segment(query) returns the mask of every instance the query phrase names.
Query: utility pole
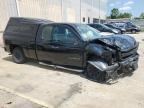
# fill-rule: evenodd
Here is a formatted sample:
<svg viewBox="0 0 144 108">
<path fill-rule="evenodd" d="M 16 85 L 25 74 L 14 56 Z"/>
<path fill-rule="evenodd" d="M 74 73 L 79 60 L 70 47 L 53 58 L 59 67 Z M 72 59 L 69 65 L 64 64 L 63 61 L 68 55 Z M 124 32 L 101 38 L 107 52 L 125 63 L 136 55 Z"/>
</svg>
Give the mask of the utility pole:
<svg viewBox="0 0 144 108">
<path fill-rule="evenodd" d="M 81 20 L 82 14 L 81 9 L 82 11 L 82 3 L 81 2 L 83 1 L 80 0 L 80 23 L 82 23 Z"/>
<path fill-rule="evenodd" d="M 18 0 L 15 0 L 17 12 L 18 17 L 20 17 L 20 13 L 19 8 Z"/>
<path fill-rule="evenodd" d="M 63 0 L 61 0 L 61 22 L 63 22 Z"/>
<path fill-rule="evenodd" d="M 94 11 L 91 12 L 92 24 L 94 22 L 93 19 L 94 19 L 93 12 Z M 91 8 L 93 11 L 93 0 L 91 2 Z"/>
<path fill-rule="evenodd" d="M 101 8 L 100 4 L 101 6 L 100 0 L 99 1 L 99 22 L 100 24 L 101 17 L 101 13 L 100 10 L 101 12 Z"/>
</svg>

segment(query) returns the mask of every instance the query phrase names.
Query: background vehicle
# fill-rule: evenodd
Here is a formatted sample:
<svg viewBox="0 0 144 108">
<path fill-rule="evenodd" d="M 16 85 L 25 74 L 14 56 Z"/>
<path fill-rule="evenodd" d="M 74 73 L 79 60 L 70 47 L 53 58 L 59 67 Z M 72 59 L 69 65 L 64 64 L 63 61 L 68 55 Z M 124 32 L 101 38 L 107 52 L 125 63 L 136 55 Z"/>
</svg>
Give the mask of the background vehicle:
<svg viewBox="0 0 144 108">
<path fill-rule="evenodd" d="M 87 24 L 90 26 L 100 31 L 101 32 L 105 32 L 109 33 L 120 34 L 120 31 L 116 29 L 112 29 L 102 24 Z"/>
<path fill-rule="evenodd" d="M 137 26 L 130 22 L 116 22 L 112 24 L 117 25 L 115 26 L 119 27 L 126 30 L 126 32 L 137 33 L 135 32 L 140 32 L 140 27 Z"/>
<path fill-rule="evenodd" d="M 111 24 L 104 24 L 110 28 L 119 30 L 121 33 L 122 34 L 123 34 L 127 31 L 126 30 L 125 28 L 121 28 Z"/>
<path fill-rule="evenodd" d="M 138 65 L 138 53 L 137 55 L 138 44 L 135 39 L 129 36 L 124 36 L 120 35 L 114 36 L 115 35 L 109 36 L 101 36 L 96 30 L 89 26 L 84 24 L 55 23 L 50 21 L 41 20 L 37 19 L 17 18 L 10 18 L 10 19 L 4 32 L 4 49 L 12 55 L 13 61 L 20 64 L 26 62 L 27 58 L 36 59 L 39 63 L 47 65 L 49 64 L 53 65 L 57 67 L 76 71 L 80 72 L 84 71 L 85 75 L 89 78 L 93 80 L 101 82 L 102 81 L 106 81 L 110 79 L 115 79 L 119 74 L 126 73 L 130 73 L 137 69 Z"/>
</svg>

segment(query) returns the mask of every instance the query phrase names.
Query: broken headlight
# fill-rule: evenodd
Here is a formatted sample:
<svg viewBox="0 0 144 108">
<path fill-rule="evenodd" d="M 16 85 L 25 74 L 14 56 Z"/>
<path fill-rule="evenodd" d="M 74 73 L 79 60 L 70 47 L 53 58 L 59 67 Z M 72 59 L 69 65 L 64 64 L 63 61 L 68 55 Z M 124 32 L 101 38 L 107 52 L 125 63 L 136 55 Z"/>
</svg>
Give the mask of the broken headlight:
<svg viewBox="0 0 144 108">
<path fill-rule="evenodd" d="M 106 51 L 103 52 L 102 56 L 106 62 L 110 65 L 114 64 L 115 63 L 117 59 L 117 55 L 115 50 L 108 47 L 107 46 Z"/>
<path fill-rule="evenodd" d="M 104 53 L 103 51 L 102 57 L 110 66 L 112 63 L 112 53 L 109 51 L 105 51 Z"/>
</svg>

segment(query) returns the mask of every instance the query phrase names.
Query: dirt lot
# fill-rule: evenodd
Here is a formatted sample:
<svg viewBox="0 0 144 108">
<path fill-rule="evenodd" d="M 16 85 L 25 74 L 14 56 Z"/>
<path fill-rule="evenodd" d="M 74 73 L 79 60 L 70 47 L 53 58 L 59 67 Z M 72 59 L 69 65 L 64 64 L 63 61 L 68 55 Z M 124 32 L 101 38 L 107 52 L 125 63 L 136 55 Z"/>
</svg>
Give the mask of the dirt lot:
<svg viewBox="0 0 144 108">
<path fill-rule="evenodd" d="M 52 108 L 144 108 L 144 51 L 144 41 L 141 40 L 144 39 L 144 33 L 132 35 L 140 42 L 139 55 L 140 53 L 139 67 L 137 71 L 136 70 L 133 76 L 132 76 L 119 79 L 117 83 L 111 85 L 101 84 L 85 79 L 83 75 L 68 71 L 61 70 L 39 65 L 36 62 L 30 61 L 25 64 L 19 65 L 12 62 L 11 56 L 4 52 L 2 48 L 0 48 L 0 108 L 47 108 L 45 107 Z"/>
</svg>

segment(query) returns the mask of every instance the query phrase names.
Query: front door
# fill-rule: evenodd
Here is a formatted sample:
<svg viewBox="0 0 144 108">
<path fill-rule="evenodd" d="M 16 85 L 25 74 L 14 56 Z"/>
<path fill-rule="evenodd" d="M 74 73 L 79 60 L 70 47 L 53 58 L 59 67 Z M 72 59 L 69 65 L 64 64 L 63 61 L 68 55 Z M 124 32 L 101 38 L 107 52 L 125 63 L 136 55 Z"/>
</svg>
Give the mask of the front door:
<svg viewBox="0 0 144 108">
<path fill-rule="evenodd" d="M 38 40 L 37 43 L 37 56 L 39 60 L 45 62 L 45 63 L 49 63 L 49 62 L 54 64 L 66 66 L 82 67 L 83 65 L 83 48 L 81 43 L 82 43 L 73 29 L 70 27 L 69 26 L 60 24 L 61 25 L 48 25 L 42 28 L 41 33 L 39 33 L 39 38 L 41 37 L 41 39 L 37 39 Z"/>
</svg>

